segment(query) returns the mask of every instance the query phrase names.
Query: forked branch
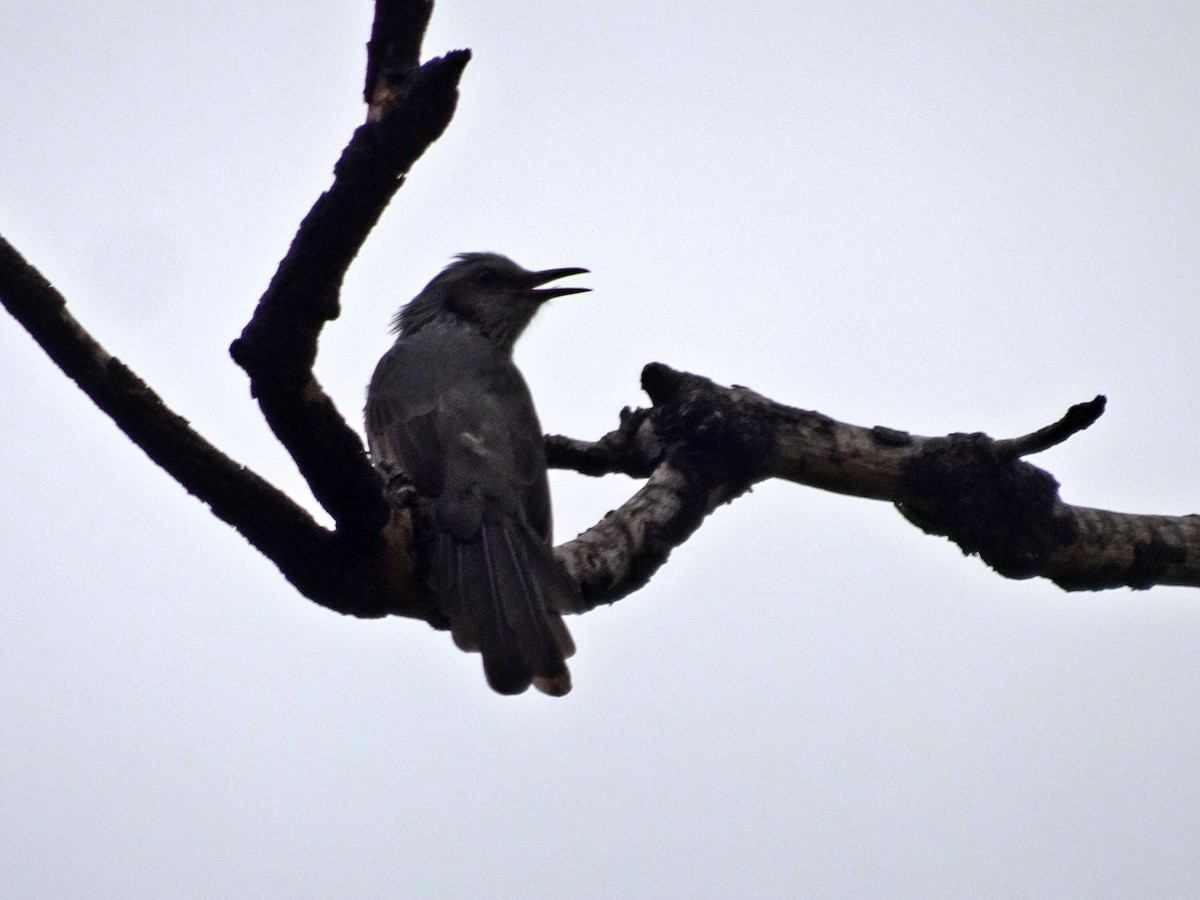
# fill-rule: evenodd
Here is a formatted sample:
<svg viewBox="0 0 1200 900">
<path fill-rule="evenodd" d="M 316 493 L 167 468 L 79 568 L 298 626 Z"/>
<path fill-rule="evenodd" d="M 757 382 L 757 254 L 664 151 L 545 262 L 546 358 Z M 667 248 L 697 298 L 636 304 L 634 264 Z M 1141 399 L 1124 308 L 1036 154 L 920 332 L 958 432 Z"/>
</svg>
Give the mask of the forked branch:
<svg viewBox="0 0 1200 900">
<path fill-rule="evenodd" d="M 1145 588 L 1157 584 L 1200 586 L 1200 516 L 1138 515 L 1073 506 L 1060 500 L 1056 479 L 1020 458 L 1062 442 L 1093 424 L 1104 410 L 1104 397 L 1073 406 L 1059 421 L 1020 438 L 996 440 L 979 433 L 924 437 L 889 428 L 847 425 L 819 413 L 784 406 L 743 387 L 724 388 L 702 377 L 651 364 L 643 373 L 643 382 L 655 403 L 651 410 L 624 411 L 620 427 L 593 445 L 557 437 L 548 439 L 551 464 L 592 474 L 638 471 L 650 467 L 675 489 L 656 502 L 641 494 L 586 534 L 558 549 L 561 557 L 585 585 L 585 598 L 605 603 L 607 582 L 621 580 L 614 572 L 634 552 L 598 554 L 594 532 L 601 528 L 612 538 L 602 544 L 634 543 L 634 535 L 652 546 L 663 531 L 656 518 L 670 511 L 674 529 L 693 528 L 716 505 L 740 494 L 751 483 L 774 477 L 825 490 L 892 502 L 910 521 L 928 533 L 950 537 L 967 555 L 978 555 L 1001 575 L 1012 578 L 1045 577 L 1068 591 L 1122 587 Z"/>
<path fill-rule="evenodd" d="M 301 506 L 208 443 L 70 315 L 63 296 L 0 237 L 0 300 L 51 357 L 148 456 L 271 559 L 303 595 L 337 612 L 366 617 L 396 614 L 444 624 L 419 588 L 412 551 L 414 514 L 403 483 L 386 484 L 369 463 L 357 430 L 349 426 L 313 376 L 319 332 L 338 315 L 340 289 L 346 271 L 413 164 L 446 128 L 454 113 L 458 83 L 471 54 L 465 49 L 419 64 L 421 42 L 432 8 L 430 0 L 378 0 L 368 49 L 365 123 L 357 129 L 335 167 L 333 185 L 315 202 L 231 354 L 250 376 L 251 390 L 275 436 L 285 446 L 336 528 L 322 528 Z M 657 363 L 646 366 L 641 380 L 652 406 L 622 412 L 618 428 L 593 443 L 558 436 L 546 439 L 550 465 L 594 475 L 620 473 L 647 481 L 626 503 L 556 553 L 583 591 L 577 614 L 640 589 L 715 508 L 769 477 L 892 503 L 926 533 L 944 535 L 1009 578 L 1046 577 L 1068 590 L 1165 584 L 1200 586 L 1200 516 L 1142 516 L 1075 507 L 1060 501 L 1057 481 L 1022 458 L 1056 445 L 1091 425 L 1103 413 L 1104 397 L 1072 407 L 1060 421 L 1021 437 L 996 441 L 980 433 L 925 438 L 883 427 L 863 428 L 774 402 L 742 386 L 729 388 Z"/>
</svg>

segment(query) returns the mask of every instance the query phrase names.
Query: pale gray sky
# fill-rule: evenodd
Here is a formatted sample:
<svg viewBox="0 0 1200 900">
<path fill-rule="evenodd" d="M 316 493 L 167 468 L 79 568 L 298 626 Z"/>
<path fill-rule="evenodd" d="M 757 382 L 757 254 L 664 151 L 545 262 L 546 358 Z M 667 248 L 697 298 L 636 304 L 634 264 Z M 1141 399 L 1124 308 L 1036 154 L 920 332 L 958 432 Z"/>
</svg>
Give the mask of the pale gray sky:
<svg viewBox="0 0 1200 900">
<path fill-rule="evenodd" d="M 717 513 L 642 593 L 576 621 L 575 691 L 566 699 L 493 696 L 473 658 L 419 622 L 345 620 L 300 598 L 267 562 L 157 470 L 6 319 L 0 322 L 0 631 L 0 896 L 15 898 L 764 897 L 1190 897 L 1200 882 L 1200 594 L 1178 589 L 1068 596 L 1042 581 L 1006 582 L 880 504 L 770 484 Z M 655 359 L 849 421 L 929 432 L 1025 433 L 1102 391 L 1110 410 L 1093 429 L 1040 458 L 1073 503 L 1174 515 L 1199 510 L 1195 340 L 1200 331 L 1200 7 L 1193 2 L 916 4 L 847 2 L 603 3 L 441 1 L 425 51 L 474 48 L 456 121 L 416 168 L 350 273 L 342 318 L 325 331 L 318 374 L 353 421 L 393 312 L 458 250 L 499 250 L 532 267 L 587 265 L 594 294 L 556 301 L 518 350 L 547 429 L 592 438 L 614 426 L 620 406 L 639 404 L 639 369 Z M 226 354 L 355 124 L 372 5 L 240 2 L 10 4 L 0 15 L 0 230 L 67 294 L 76 315 L 211 440 L 313 507 Z M 570 537 L 630 493 L 632 482 L 563 476 L 554 480 L 560 537 Z"/>
</svg>

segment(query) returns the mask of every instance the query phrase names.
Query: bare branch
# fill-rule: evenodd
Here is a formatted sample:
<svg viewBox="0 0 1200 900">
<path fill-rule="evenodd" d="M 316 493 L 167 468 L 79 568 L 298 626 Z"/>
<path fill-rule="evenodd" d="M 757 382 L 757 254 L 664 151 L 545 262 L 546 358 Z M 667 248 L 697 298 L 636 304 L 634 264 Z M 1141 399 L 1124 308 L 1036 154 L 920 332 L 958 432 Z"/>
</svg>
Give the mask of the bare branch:
<svg viewBox="0 0 1200 900">
<path fill-rule="evenodd" d="M 317 524 L 307 512 L 257 474 L 236 463 L 200 436 L 133 372 L 96 342 L 68 311 L 63 296 L 5 240 L 0 237 L 0 301 L 56 363 L 137 446 L 224 521 L 232 526 L 278 566 L 283 575 L 305 595 L 341 612 L 354 612 L 361 606 L 360 599 L 346 593 L 340 561 L 344 551 L 335 536 Z"/>
<path fill-rule="evenodd" d="M 591 476 L 619 473 L 638 478 L 649 477 L 662 452 L 662 447 L 649 420 L 650 411 L 643 409 L 633 410 L 626 408 L 621 411 L 619 427 L 593 443 L 560 436 L 546 436 L 546 450 L 548 463 L 551 468 L 569 469 Z"/>
<path fill-rule="evenodd" d="M 667 462 L 657 468 L 643 487 L 627 502 L 579 537 L 556 548 L 556 556 L 570 575 L 580 584 L 582 604 L 579 608 L 559 610 L 565 613 L 583 613 L 605 603 L 611 603 L 640 589 L 667 560 L 671 551 L 689 538 L 717 504 L 712 502 L 714 494 L 692 479 L 688 474 Z"/>
<path fill-rule="evenodd" d="M 427 63 L 408 74 L 405 88 L 379 119 L 359 127 L 335 167 L 335 182 L 310 210 L 248 325 L 229 351 L 251 378 L 251 388 L 272 431 L 291 454 L 318 501 L 333 517 L 340 531 L 351 530 L 366 536 L 378 534 L 392 513 L 381 492 L 381 481 L 367 460 L 358 433 L 345 422 L 312 374 L 321 327 L 339 314 L 338 298 L 344 274 L 412 165 L 448 125 L 456 104 L 458 80 L 469 58 L 469 51 L 457 51 Z"/>
<path fill-rule="evenodd" d="M 558 548 L 561 560 L 582 583 L 587 607 L 617 599 L 640 587 L 715 506 L 740 494 L 751 484 L 771 476 L 839 493 L 893 502 L 907 518 L 927 532 L 951 538 L 966 554 L 978 555 L 999 573 L 1011 578 L 1046 577 L 1068 591 L 1167 584 L 1200 586 L 1200 518 L 1134 515 L 1071 506 L 1060 501 L 1056 480 L 1018 457 L 1055 445 L 1092 424 L 1104 409 L 1104 398 L 1073 406 L 1060 421 L 1023 437 L 998 441 L 979 433 L 926 438 L 883 427 L 868 428 L 840 423 L 822 414 L 784 406 L 743 387 L 730 388 L 654 363 L 643 372 L 643 383 L 655 403 L 651 411 L 638 411 L 634 429 L 624 413 L 621 428 L 591 445 L 558 437 L 547 440 L 554 464 L 588 472 L 632 471 L 651 462 L 656 466 L 649 485 L 586 534 Z"/>
<path fill-rule="evenodd" d="M 1073 405 L 1060 420 L 1034 432 L 1015 439 L 1007 439 L 996 442 L 998 454 L 1005 458 L 1014 459 L 1038 453 L 1057 445 L 1094 424 L 1104 412 L 1106 405 L 1106 398 L 1102 395 L 1097 395 L 1093 400 Z"/>
<path fill-rule="evenodd" d="M 379 0 L 370 51 L 368 78 L 391 87 L 374 95 L 371 120 L 357 130 L 335 168 L 335 182 L 310 211 L 242 335 L 230 351 L 251 377 L 251 387 L 271 428 L 292 455 L 316 497 L 337 523 L 334 533 L 319 527 L 303 510 L 257 476 L 239 467 L 201 439 L 135 376 L 94 342 L 68 314 L 62 298 L 5 243 L 0 285 L 4 301 L 62 367 L 156 461 L 273 559 L 300 592 L 331 609 L 360 616 L 410 615 L 440 624 L 440 616 L 418 595 L 411 549 L 413 524 L 409 509 L 395 502 L 367 460 L 360 441 L 311 374 L 320 328 L 338 315 L 338 297 L 344 273 L 412 165 L 448 125 L 456 104 L 458 80 L 471 54 L 460 50 L 416 68 L 421 40 L 432 4 L 407 0 Z"/>
<path fill-rule="evenodd" d="M 364 98 L 369 107 L 368 121 L 378 121 L 395 98 L 408 75 L 418 66 L 423 38 L 433 10 L 433 0 L 376 0 L 374 21 L 368 46 Z"/>
<path fill-rule="evenodd" d="M 611 603 L 639 589 L 666 562 L 671 551 L 689 538 L 712 510 L 746 492 L 754 482 L 765 477 L 771 434 L 757 404 L 743 402 L 751 392 L 720 387 L 708 379 L 652 363 L 643 368 L 642 384 L 654 403 L 653 411 L 622 412 L 621 428 L 596 443 L 612 450 L 609 471 L 629 471 L 653 461 L 655 467 L 646 485 L 622 506 L 575 540 L 556 548 L 557 557 L 581 586 L 582 608 L 563 612 L 585 612 L 602 603 Z M 578 460 L 597 471 L 597 456 L 559 453 L 556 463 Z M 550 444 L 562 448 L 564 439 L 551 439 Z"/>
<path fill-rule="evenodd" d="M 1065 590 L 1094 590 L 1119 587 L 1146 588 L 1156 584 L 1200 586 L 1200 516 L 1135 515 L 1073 506 L 1060 501 L 1057 481 L 1048 473 L 1012 456 L 1004 444 L 981 434 L 956 434 L 941 438 L 919 439 L 919 447 L 905 465 L 898 508 L 911 521 L 929 533 L 947 536 L 967 554 L 977 554 L 1000 574 L 1011 578 L 1046 577 Z"/>
<path fill-rule="evenodd" d="M 356 130 L 335 168 L 333 185 L 315 202 L 231 354 L 248 375 L 265 418 L 337 526 L 330 532 L 263 479 L 218 452 L 82 329 L 52 286 L 0 237 L 0 299 L 57 363 L 149 456 L 273 561 L 302 594 L 334 610 L 359 616 L 406 615 L 445 625 L 418 586 L 412 506 L 402 478 L 387 485 L 369 463 L 356 431 L 348 425 L 312 375 L 319 332 L 339 311 L 339 293 L 346 270 L 412 166 L 449 124 L 469 51 L 457 51 L 419 66 L 420 45 L 432 6 L 429 0 L 378 0 L 366 67 L 367 122 Z M 1063 504 L 1054 478 L 1021 458 L 1056 445 L 1093 424 L 1105 409 L 1103 396 L 1071 408 L 1059 421 L 1018 438 L 996 440 L 979 433 L 925 438 L 885 427 L 864 428 L 774 402 L 744 387 L 729 387 L 655 363 L 645 367 L 641 380 L 653 407 L 622 411 L 618 428 L 595 442 L 547 437 L 549 462 L 593 475 L 615 472 L 649 479 L 624 505 L 555 553 L 583 590 L 577 614 L 640 589 L 714 509 L 769 477 L 892 503 L 911 521 L 929 533 L 946 536 L 1008 578 L 1044 577 L 1069 590 L 1161 584 L 1200 585 L 1200 517 L 1137 516 Z"/>
</svg>

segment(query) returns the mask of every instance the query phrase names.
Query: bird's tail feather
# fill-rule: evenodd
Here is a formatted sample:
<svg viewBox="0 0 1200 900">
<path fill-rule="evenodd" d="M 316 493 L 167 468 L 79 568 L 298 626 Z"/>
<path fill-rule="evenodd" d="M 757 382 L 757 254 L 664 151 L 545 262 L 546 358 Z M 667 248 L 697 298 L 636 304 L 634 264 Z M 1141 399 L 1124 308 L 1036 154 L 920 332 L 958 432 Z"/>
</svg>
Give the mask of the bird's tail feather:
<svg viewBox="0 0 1200 900">
<path fill-rule="evenodd" d="M 544 693 L 560 697 L 572 688 L 565 660 L 575 649 L 561 616 L 555 609 L 559 593 L 574 591 L 554 561 L 549 548 L 517 524 L 484 522 L 476 539 L 465 543 L 444 532 L 438 538 L 434 587 L 456 643 L 462 650 L 480 650 L 489 685 L 500 694 L 521 693 L 532 684 Z"/>
</svg>

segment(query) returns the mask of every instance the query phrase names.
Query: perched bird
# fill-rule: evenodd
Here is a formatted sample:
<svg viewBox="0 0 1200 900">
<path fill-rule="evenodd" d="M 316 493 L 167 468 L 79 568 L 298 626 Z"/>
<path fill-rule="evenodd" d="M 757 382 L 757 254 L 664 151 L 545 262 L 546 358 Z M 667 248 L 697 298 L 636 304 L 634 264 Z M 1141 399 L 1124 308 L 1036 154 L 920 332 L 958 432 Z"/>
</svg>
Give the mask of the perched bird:
<svg viewBox="0 0 1200 900">
<path fill-rule="evenodd" d="M 398 338 L 378 364 L 367 391 L 366 428 L 372 459 L 386 473 L 404 472 L 432 509 L 432 536 L 421 551 L 421 564 L 458 647 L 481 652 L 487 681 L 500 694 L 522 693 L 531 683 L 544 693 L 559 696 L 569 692 L 571 683 L 565 660 L 575 649 L 560 614 L 578 604 L 578 588 L 553 559 L 551 539 L 551 511 L 543 434 L 527 385 L 512 359 L 514 344 L 545 300 L 589 290 L 577 287 L 540 287 L 548 282 L 588 271 L 577 267 L 532 272 L 496 253 L 463 253 L 434 278 L 392 321 Z"/>
</svg>

